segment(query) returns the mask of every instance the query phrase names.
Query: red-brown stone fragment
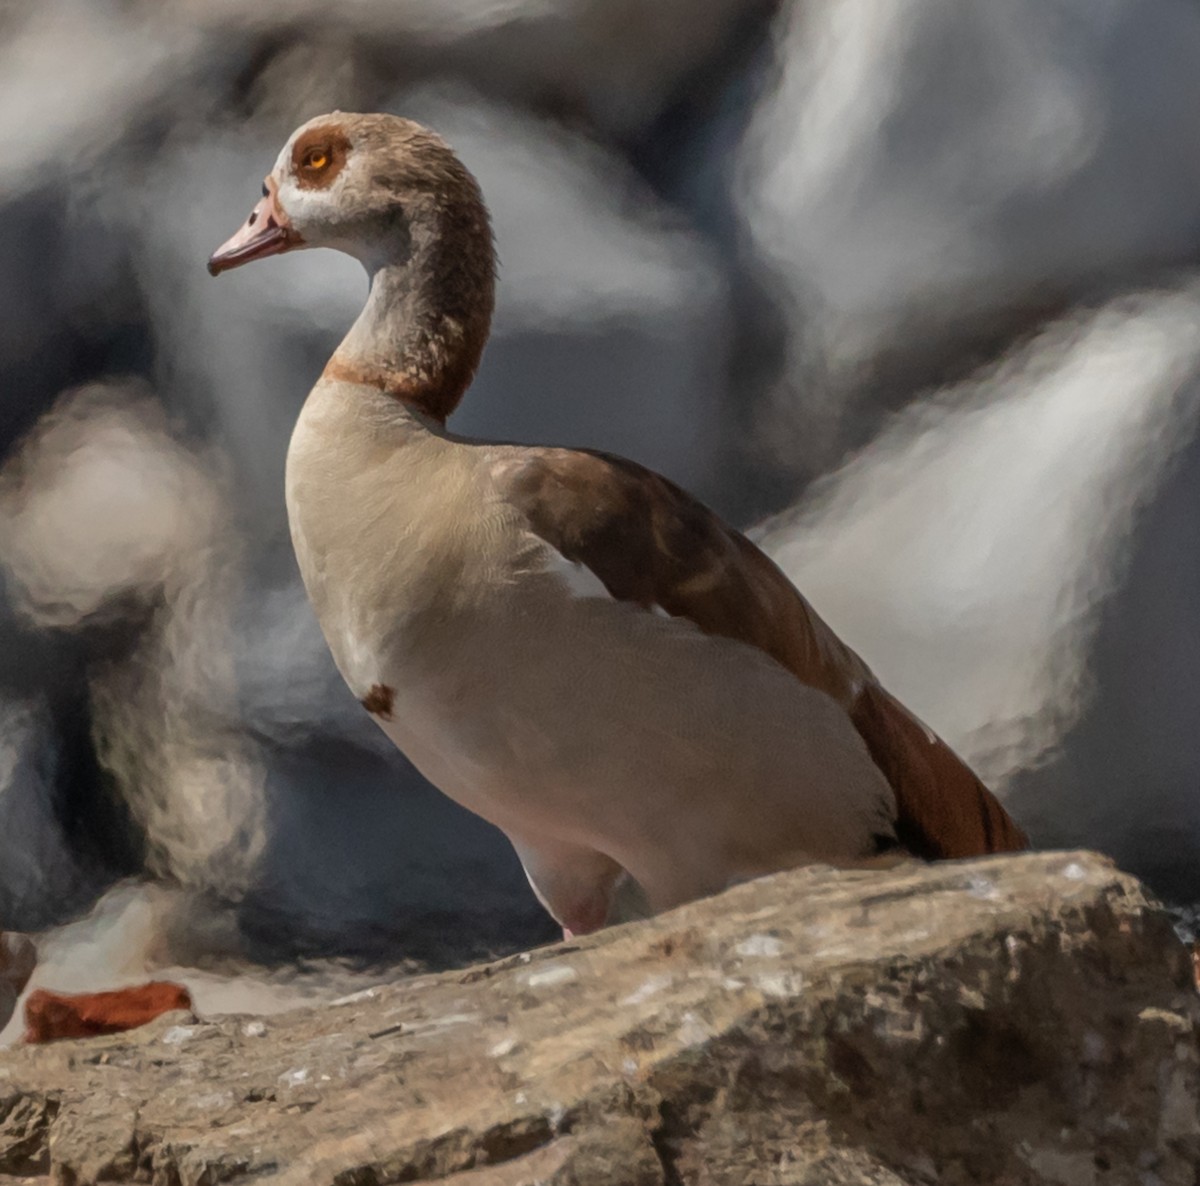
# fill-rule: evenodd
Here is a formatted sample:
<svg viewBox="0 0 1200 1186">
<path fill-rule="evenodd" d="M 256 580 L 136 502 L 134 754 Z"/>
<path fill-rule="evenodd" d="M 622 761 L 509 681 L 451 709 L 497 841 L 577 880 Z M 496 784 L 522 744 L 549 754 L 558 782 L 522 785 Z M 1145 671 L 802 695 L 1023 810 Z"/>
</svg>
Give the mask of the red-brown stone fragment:
<svg viewBox="0 0 1200 1186">
<path fill-rule="evenodd" d="M 32 992 L 25 1003 L 26 1043 L 36 1044 L 122 1032 L 146 1024 L 162 1014 L 174 1010 L 191 1010 L 192 1004 L 188 990 L 177 984 L 163 980 L 106 992 L 83 994 L 62 994 L 43 989 Z"/>
</svg>

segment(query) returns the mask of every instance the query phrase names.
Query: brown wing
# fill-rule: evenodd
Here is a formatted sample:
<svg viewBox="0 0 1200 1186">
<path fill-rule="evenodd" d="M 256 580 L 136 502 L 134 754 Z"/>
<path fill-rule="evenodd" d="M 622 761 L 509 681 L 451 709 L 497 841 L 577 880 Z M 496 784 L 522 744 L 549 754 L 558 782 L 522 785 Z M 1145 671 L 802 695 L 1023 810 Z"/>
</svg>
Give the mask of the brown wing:
<svg viewBox="0 0 1200 1186">
<path fill-rule="evenodd" d="M 909 851 L 926 859 L 966 857 L 1027 847 L 1027 838 L 966 764 L 878 683 L 864 662 L 834 634 L 774 563 L 751 542 L 670 481 L 627 460 L 588 450 L 504 449 L 495 462 L 495 477 L 507 499 L 527 517 L 531 529 L 570 561 L 583 564 L 601 580 L 612 596 L 690 619 L 704 631 L 760 647 L 807 684 L 823 690 L 842 704 L 894 791 L 898 805 L 897 836 Z"/>
</svg>

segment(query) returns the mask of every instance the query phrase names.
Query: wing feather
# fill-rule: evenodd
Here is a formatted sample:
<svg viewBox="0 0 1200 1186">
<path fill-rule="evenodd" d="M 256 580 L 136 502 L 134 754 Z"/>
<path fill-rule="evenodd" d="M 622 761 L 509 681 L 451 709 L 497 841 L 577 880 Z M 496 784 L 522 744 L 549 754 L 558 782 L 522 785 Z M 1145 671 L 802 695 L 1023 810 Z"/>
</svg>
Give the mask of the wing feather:
<svg viewBox="0 0 1200 1186">
<path fill-rule="evenodd" d="M 502 494 L 526 519 L 530 529 L 569 560 L 591 569 L 613 597 L 689 619 L 706 632 L 741 641 L 764 650 L 805 683 L 826 692 L 843 706 L 893 789 L 898 804 L 897 835 L 906 848 L 923 858 L 956 858 L 1027 848 L 1027 838 L 992 794 L 957 755 L 879 684 L 865 663 L 840 640 L 779 569 L 759 548 L 666 478 L 624 459 L 591 450 L 498 448 L 492 473 Z"/>
</svg>

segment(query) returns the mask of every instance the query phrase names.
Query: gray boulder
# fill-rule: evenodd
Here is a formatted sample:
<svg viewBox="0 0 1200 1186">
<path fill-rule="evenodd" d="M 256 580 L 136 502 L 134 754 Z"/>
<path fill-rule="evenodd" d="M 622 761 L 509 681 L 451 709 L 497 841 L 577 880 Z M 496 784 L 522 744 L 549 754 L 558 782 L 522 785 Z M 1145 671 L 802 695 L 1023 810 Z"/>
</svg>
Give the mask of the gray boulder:
<svg viewBox="0 0 1200 1186">
<path fill-rule="evenodd" d="M 0 1174 L 46 1174 L 62 1182 L 378 1184 L 436 1180 L 444 1186 L 830 1184 L 1060 1183 L 1068 1186 L 1191 1186 L 1200 1157 L 1197 1001 L 1188 954 L 1142 886 L 1092 854 L 1048 853 L 869 873 L 810 868 L 757 881 L 652 920 L 459 972 L 417 977 L 270 1019 L 170 1015 L 127 1035 L 10 1051 L 0 1059 Z"/>
</svg>

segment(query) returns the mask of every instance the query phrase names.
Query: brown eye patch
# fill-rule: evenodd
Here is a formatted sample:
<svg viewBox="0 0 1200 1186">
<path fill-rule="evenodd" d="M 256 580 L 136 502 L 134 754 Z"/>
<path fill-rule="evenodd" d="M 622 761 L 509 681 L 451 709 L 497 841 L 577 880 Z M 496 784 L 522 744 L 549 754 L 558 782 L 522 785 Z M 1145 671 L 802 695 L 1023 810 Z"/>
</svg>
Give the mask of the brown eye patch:
<svg viewBox="0 0 1200 1186">
<path fill-rule="evenodd" d="M 315 189 L 328 187 L 344 166 L 350 147 L 348 139 L 337 125 L 328 125 L 307 130 L 293 145 L 291 158 L 292 170 L 301 188 Z"/>
</svg>

